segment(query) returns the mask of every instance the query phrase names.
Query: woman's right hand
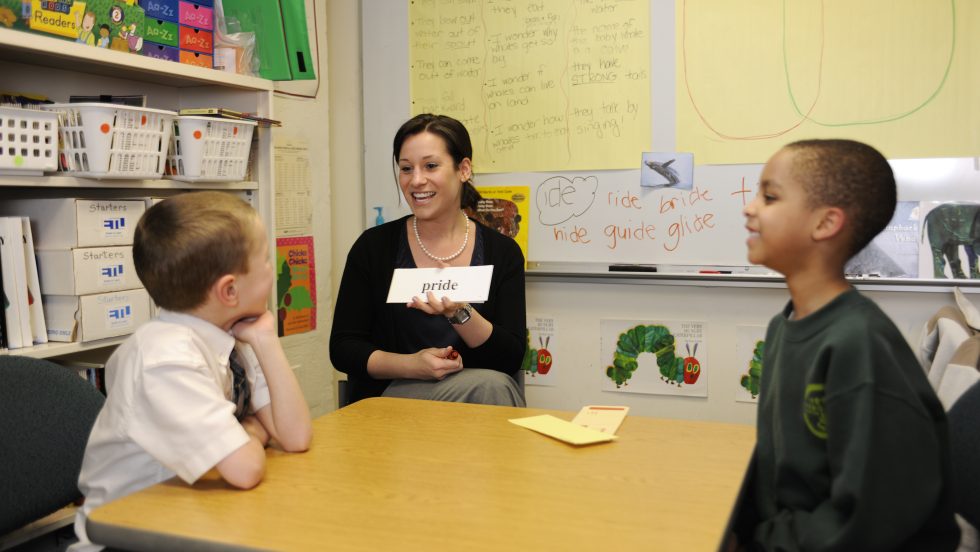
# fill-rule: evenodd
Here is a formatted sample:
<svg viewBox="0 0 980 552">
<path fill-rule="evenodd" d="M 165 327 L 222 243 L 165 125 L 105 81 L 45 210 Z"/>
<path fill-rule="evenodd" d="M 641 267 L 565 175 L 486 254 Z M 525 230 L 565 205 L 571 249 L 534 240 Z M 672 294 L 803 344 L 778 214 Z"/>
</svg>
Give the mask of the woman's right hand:
<svg viewBox="0 0 980 552">
<path fill-rule="evenodd" d="M 429 348 L 421 350 L 411 356 L 410 368 L 412 372 L 411 379 L 430 380 L 442 380 L 447 376 L 463 369 L 462 357 L 450 346 L 442 348 Z"/>
</svg>

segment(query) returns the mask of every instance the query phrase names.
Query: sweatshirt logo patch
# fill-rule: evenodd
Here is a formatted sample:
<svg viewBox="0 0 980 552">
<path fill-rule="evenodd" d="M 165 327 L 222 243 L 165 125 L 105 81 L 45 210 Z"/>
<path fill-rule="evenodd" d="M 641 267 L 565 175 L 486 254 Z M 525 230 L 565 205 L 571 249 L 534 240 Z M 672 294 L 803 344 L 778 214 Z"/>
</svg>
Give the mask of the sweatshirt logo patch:
<svg viewBox="0 0 980 552">
<path fill-rule="evenodd" d="M 827 426 L 826 415 L 824 405 L 824 384 L 808 384 L 805 389 L 805 394 L 803 404 L 803 416 L 807 427 L 814 436 L 820 439 L 827 440 Z"/>
</svg>

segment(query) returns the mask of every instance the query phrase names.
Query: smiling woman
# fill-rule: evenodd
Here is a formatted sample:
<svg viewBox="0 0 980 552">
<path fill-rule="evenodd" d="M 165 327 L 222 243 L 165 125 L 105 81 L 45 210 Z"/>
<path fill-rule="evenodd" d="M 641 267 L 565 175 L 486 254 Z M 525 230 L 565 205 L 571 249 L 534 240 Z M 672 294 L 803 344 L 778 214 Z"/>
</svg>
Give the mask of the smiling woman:
<svg viewBox="0 0 980 552">
<path fill-rule="evenodd" d="M 472 144 L 463 123 L 444 115 L 420 114 L 403 124 L 394 137 L 393 158 L 400 190 L 413 214 L 365 231 L 349 252 L 338 296 L 330 341 L 331 361 L 337 369 L 348 374 L 351 401 L 381 395 L 423 399 L 524 406 L 523 389 L 518 383 L 526 342 L 523 256 L 516 242 L 470 219 L 463 210 L 475 208 L 480 196 L 472 182 Z M 430 291 L 406 304 L 388 304 L 386 300 L 394 269 L 478 266 L 494 266 L 487 302 L 477 305 L 457 303 Z"/>
</svg>

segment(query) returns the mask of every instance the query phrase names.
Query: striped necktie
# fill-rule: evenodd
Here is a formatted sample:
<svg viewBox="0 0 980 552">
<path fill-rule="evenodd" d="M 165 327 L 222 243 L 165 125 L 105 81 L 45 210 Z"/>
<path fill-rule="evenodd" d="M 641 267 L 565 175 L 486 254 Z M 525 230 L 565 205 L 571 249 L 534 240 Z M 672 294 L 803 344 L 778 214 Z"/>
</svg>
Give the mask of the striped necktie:
<svg viewBox="0 0 980 552">
<path fill-rule="evenodd" d="M 229 363 L 233 378 L 233 390 L 232 402 L 236 404 L 235 416 L 240 422 L 248 414 L 248 410 L 250 403 L 250 397 L 251 391 L 246 377 L 244 368 L 240 360 L 237 349 L 233 348 L 229 357 Z"/>
</svg>

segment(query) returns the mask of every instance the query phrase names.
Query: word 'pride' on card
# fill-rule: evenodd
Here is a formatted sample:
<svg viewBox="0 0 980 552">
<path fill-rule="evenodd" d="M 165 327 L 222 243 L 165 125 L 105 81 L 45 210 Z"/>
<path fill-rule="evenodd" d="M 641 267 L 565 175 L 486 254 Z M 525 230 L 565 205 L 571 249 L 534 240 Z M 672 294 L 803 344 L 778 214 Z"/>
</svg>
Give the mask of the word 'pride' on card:
<svg viewBox="0 0 980 552">
<path fill-rule="evenodd" d="M 415 297 L 419 297 L 423 302 L 427 302 L 427 292 L 431 291 L 439 299 L 446 297 L 455 302 L 468 302 L 479 303 L 487 301 L 493 268 L 492 264 L 481 266 L 413 269 L 395 269 L 387 299 L 387 303 L 408 303 Z"/>
</svg>

